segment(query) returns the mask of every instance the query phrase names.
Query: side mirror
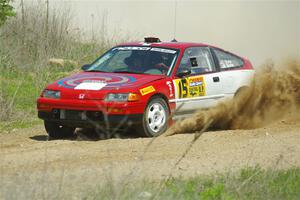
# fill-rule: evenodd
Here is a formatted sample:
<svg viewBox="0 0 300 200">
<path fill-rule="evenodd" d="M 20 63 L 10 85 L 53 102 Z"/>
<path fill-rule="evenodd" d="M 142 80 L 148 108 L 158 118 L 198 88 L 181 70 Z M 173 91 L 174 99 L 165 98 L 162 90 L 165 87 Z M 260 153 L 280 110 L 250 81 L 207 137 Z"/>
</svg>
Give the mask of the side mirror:
<svg viewBox="0 0 300 200">
<path fill-rule="evenodd" d="M 176 76 L 180 78 L 187 76 L 191 74 L 191 70 L 189 69 L 182 69 L 181 71 L 177 72 Z"/>
<path fill-rule="evenodd" d="M 92 65 L 88 64 L 83 65 L 81 68 L 84 72 L 85 71 Z"/>
</svg>

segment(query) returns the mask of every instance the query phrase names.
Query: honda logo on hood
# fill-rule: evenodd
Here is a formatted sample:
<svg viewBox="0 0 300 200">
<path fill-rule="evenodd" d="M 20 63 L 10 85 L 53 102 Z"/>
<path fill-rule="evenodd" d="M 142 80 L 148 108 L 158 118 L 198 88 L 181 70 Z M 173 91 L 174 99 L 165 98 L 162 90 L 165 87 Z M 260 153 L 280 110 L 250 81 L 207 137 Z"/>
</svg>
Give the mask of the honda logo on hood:
<svg viewBox="0 0 300 200">
<path fill-rule="evenodd" d="M 79 99 L 84 99 L 85 98 L 85 94 L 79 94 Z"/>
</svg>

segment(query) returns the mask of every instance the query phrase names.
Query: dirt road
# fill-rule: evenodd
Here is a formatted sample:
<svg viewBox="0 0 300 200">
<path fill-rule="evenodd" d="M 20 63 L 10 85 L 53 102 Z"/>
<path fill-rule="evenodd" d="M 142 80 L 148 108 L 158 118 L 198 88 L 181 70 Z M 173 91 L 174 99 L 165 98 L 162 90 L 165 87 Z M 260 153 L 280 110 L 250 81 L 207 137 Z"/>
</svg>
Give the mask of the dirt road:
<svg viewBox="0 0 300 200">
<path fill-rule="evenodd" d="M 174 168 L 175 163 L 189 146 L 195 134 L 184 134 L 157 138 L 149 145 L 152 139 L 146 138 L 138 138 L 95 140 L 90 137 L 79 137 L 67 140 L 56 140 L 48 141 L 42 125 L 33 128 L 16 130 L 8 134 L 0 134 L 1 145 L 0 150 L 0 199 L 60 198 L 72 195 L 75 199 L 87 195 L 88 191 L 102 184 L 111 183 L 118 185 L 135 180 L 161 180 L 169 175 L 189 177 L 199 174 L 211 174 L 217 172 L 229 171 L 233 172 L 242 167 L 259 165 L 266 168 L 286 168 L 300 165 L 300 120 L 283 120 L 266 127 L 252 130 L 219 131 L 207 132 L 200 137 L 180 163 Z"/>
</svg>

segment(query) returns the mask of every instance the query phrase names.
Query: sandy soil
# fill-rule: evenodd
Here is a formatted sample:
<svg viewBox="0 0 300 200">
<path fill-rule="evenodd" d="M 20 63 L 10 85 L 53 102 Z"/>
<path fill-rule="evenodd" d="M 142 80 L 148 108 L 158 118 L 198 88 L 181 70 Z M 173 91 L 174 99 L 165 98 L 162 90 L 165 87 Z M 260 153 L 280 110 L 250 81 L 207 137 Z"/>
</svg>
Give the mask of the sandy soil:
<svg viewBox="0 0 300 200">
<path fill-rule="evenodd" d="M 200 174 L 212 174 L 225 171 L 233 172 L 242 167 L 259 165 L 266 168 L 270 167 L 274 169 L 300 166 L 300 120 L 283 120 L 266 127 L 252 130 L 216 131 L 206 132 L 197 140 L 183 159 L 175 168 L 174 165 L 190 145 L 195 134 L 182 134 L 166 137 L 160 137 L 153 140 L 149 138 L 132 138 L 118 139 L 96 140 L 92 135 L 80 136 L 66 140 L 55 140 L 49 141 L 42 126 L 37 126 L 32 128 L 16 130 L 8 134 L 0 134 L 1 145 L 0 150 L 0 199 L 21 199 L 40 198 L 53 199 L 73 196 L 74 200 L 85 195 L 94 188 L 109 182 L 117 185 L 121 185 L 134 180 L 162 180 L 170 175 L 188 177 Z"/>
</svg>

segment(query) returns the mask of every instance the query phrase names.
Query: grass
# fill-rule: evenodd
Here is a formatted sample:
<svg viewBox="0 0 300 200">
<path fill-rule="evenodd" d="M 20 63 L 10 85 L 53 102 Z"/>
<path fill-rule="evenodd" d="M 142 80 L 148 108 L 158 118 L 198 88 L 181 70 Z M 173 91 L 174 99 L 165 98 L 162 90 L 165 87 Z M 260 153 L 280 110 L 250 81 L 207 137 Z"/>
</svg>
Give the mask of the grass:
<svg viewBox="0 0 300 200">
<path fill-rule="evenodd" d="M 29 4 L 24 4 L 24 15 L 17 13 L 16 17 L 10 18 L 7 23 L 0 27 L 0 127 L 0 133 L 4 131 L 8 132 L 13 129 L 27 127 L 34 124 L 41 123 L 41 121 L 37 119 L 36 100 L 46 85 L 58 79 L 73 73 L 74 69 L 78 71 L 81 65 L 91 62 L 117 42 L 107 37 L 98 36 L 103 39 L 90 41 L 82 39 L 82 33 L 72 31 L 72 16 L 68 10 L 50 9 L 48 15 L 44 12 L 45 4 L 41 2 L 33 5 Z M 57 58 L 65 61 L 64 64 L 54 63 L 48 62 L 52 58 Z"/>
<path fill-rule="evenodd" d="M 52 70 L 49 68 L 45 69 L 41 72 L 35 71 L 29 71 L 15 67 L 16 68 L 1 68 L 0 71 L 1 74 L 0 79 L 1 90 L 0 95 L 2 100 L 0 106 L 2 111 L 0 114 L 0 133 L 2 129 L 3 130 L 9 131 L 15 128 L 23 128 L 28 127 L 32 125 L 37 124 L 42 121 L 37 119 L 36 100 L 45 86 L 55 80 L 63 77 L 69 74 L 69 70 L 64 72 Z"/>
<path fill-rule="evenodd" d="M 239 200 L 248 199 L 267 200 L 286 199 L 295 200 L 300 198 L 300 168 L 293 168 L 286 170 L 265 170 L 259 167 L 255 167 L 251 168 L 245 168 L 234 174 L 232 173 L 219 174 L 212 176 L 199 176 L 187 179 L 179 178 L 174 179 L 162 183 L 163 187 L 159 188 L 159 184 L 147 181 L 137 184 L 137 183 L 117 188 L 111 184 L 109 184 L 102 188 L 89 192 L 85 199 L 184 199 L 188 200 L 192 199 L 215 200 Z"/>
</svg>

